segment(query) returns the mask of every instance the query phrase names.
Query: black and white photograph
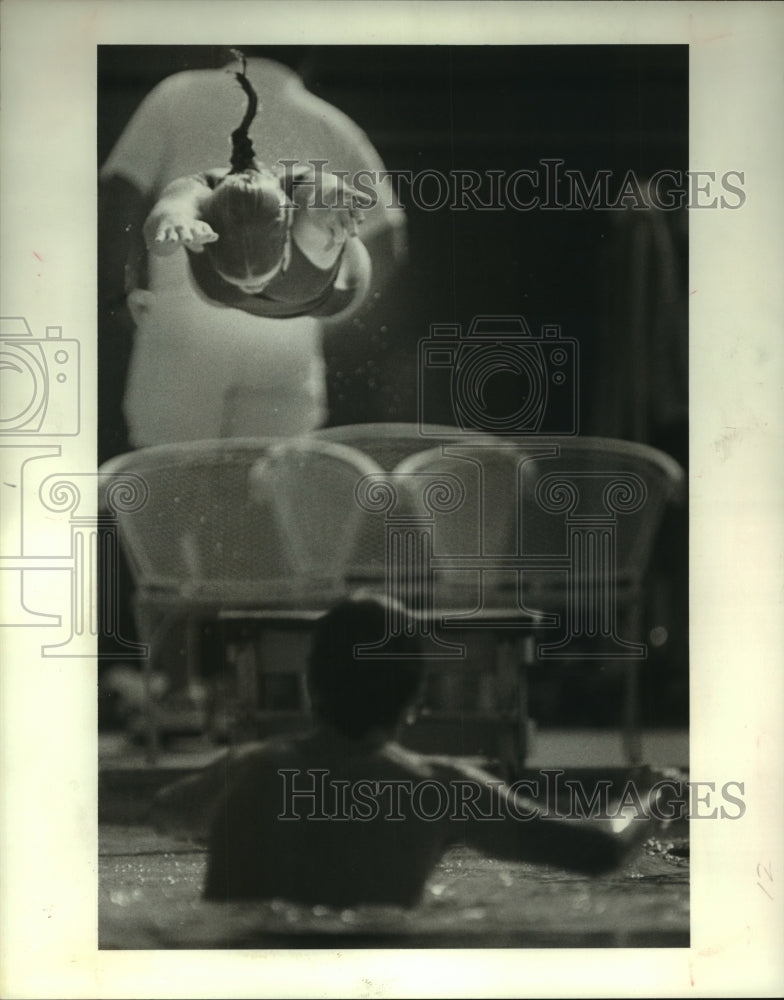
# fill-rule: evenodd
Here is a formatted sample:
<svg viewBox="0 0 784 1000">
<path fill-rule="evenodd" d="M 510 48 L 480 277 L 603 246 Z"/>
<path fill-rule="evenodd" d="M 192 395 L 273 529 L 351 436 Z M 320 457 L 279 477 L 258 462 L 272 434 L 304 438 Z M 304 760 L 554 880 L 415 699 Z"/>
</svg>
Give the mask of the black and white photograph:
<svg viewBox="0 0 784 1000">
<path fill-rule="evenodd" d="M 527 966 L 536 995 L 647 995 L 721 995 L 731 967 L 765 997 L 782 984 L 771 932 L 780 918 L 780 587 L 777 581 L 781 361 L 776 168 L 781 87 L 763 100 L 784 26 L 780 5 L 747 4 L 748 21 L 724 6 L 564 4 L 573 20 L 546 4 L 231 3 L 218 10 L 185 0 L 155 6 L 69 2 L 70 18 L 35 0 L 68 34 L 36 45 L 17 2 L 5 20 L 30 50 L 4 58 L 5 86 L 31 76 L 29 93 L 4 114 L 4 171 L 22 197 L 3 196 L 5 274 L 2 300 L 3 639 L 15 725 L 3 743 L 10 801 L 36 828 L 13 816 L 11 844 L 38 872 L 22 924 L 48 944 L 55 966 L 77 962 L 79 917 L 64 931 L 62 902 L 76 892 L 90 932 L 64 995 L 161 995 L 158 976 L 185 976 L 166 995 L 373 995 L 511 995 L 521 994 Z M 56 195 L 30 193 L 47 172 L 27 150 L 60 142 L 67 108 L 76 109 Z M 16 956 L 12 995 L 33 996 L 55 983 Z M 15 733 L 23 717 L 26 741 L 49 739 L 24 773 Z M 743 100 L 731 83 L 755 67 Z"/>
<path fill-rule="evenodd" d="M 191 947 L 190 933 L 216 946 L 686 947 L 689 943 L 688 806 L 688 204 L 698 186 L 688 173 L 688 46 L 361 46 L 263 48 L 99 47 L 99 275 L 98 412 L 101 502 L 115 515 L 131 588 L 117 569 L 101 586 L 118 588 L 99 677 L 102 942 Z M 717 180 L 715 195 L 736 209 L 746 195 L 733 174 Z M 193 896 L 204 899 L 200 927 L 193 926 Z"/>
</svg>

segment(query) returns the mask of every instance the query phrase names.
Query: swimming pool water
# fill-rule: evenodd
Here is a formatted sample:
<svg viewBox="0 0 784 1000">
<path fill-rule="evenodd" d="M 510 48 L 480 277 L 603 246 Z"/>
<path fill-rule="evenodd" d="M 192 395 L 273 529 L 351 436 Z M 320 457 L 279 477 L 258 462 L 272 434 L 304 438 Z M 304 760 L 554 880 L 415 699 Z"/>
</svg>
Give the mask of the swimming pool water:
<svg viewBox="0 0 784 1000">
<path fill-rule="evenodd" d="M 364 907 L 340 911 L 276 901 L 261 903 L 207 903 L 200 898 L 207 857 L 203 847 L 163 837 L 143 828 L 103 826 L 100 831 L 100 947 L 115 949 L 160 948 L 467 947 L 687 947 L 689 942 L 689 891 L 688 842 L 685 837 L 651 839 L 622 870 L 594 879 L 550 868 L 488 859 L 467 848 L 455 847 L 447 853 L 433 872 L 420 905 L 410 912 L 396 907 Z"/>
</svg>

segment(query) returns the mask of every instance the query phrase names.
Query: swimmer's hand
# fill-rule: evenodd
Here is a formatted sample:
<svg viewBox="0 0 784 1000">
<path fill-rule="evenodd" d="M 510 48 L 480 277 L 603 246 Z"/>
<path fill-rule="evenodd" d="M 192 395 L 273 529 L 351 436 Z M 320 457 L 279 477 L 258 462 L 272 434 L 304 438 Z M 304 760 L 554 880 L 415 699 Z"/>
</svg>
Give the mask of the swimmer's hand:
<svg viewBox="0 0 784 1000">
<path fill-rule="evenodd" d="M 330 255 L 334 258 L 348 238 L 357 236 L 359 227 L 364 221 L 363 210 L 372 207 L 373 202 L 371 197 L 360 192 L 340 177 L 330 173 L 318 174 L 313 173 L 311 181 L 306 181 L 294 189 L 294 200 L 299 209 L 294 225 L 298 243 L 315 263 L 322 264 Z"/>
<path fill-rule="evenodd" d="M 210 175 L 201 174 L 178 178 L 167 185 L 144 223 L 143 234 L 148 251 L 159 256 L 167 256 L 184 247 L 191 252 L 202 252 L 206 244 L 217 240 L 218 236 L 203 218 L 202 212 L 212 193 Z"/>
<path fill-rule="evenodd" d="M 159 256 L 168 256 L 182 247 L 193 253 L 202 253 L 205 245 L 218 240 L 218 236 L 206 222 L 199 220 L 179 220 L 175 217 L 154 218 L 151 216 L 144 228 L 145 241 L 148 251 Z"/>
</svg>

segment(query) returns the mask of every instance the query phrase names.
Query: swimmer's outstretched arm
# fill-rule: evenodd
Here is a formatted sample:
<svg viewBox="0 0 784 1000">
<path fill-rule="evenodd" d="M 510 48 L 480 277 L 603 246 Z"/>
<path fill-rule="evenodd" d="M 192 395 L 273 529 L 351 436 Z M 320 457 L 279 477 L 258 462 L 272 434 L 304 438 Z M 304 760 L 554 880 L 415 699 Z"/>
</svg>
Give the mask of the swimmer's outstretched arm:
<svg viewBox="0 0 784 1000">
<path fill-rule="evenodd" d="M 144 223 L 143 232 L 148 251 L 159 256 L 168 256 L 183 246 L 191 252 L 202 252 L 205 244 L 216 241 L 219 237 L 201 217 L 204 205 L 211 195 L 215 181 L 225 174 L 225 169 L 176 179 L 166 187 Z"/>
<path fill-rule="evenodd" d="M 514 788 L 494 780 L 484 770 L 461 767 L 461 776 L 467 783 L 474 808 L 464 810 L 465 822 L 457 824 L 469 844 L 488 856 L 539 864 L 546 864 L 591 875 L 606 873 L 619 867 L 631 853 L 651 835 L 652 819 L 650 812 L 653 792 L 641 789 L 638 793 L 639 806 L 621 809 L 610 803 L 605 816 L 568 818 L 557 812 L 553 802 L 544 811 L 529 797 Z"/>
<path fill-rule="evenodd" d="M 369 290 L 372 274 L 372 265 L 368 251 L 358 236 L 358 228 L 363 223 L 362 208 L 371 206 L 372 202 L 337 175 L 330 173 L 317 173 L 311 168 L 300 168 L 295 174 L 291 197 L 296 207 L 292 227 L 292 237 L 302 253 L 316 266 L 322 269 L 330 269 L 341 256 L 341 261 L 331 296 L 322 307 L 311 312 L 312 316 L 346 319 L 363 303 Z"/>
<path fill-rule="evenodd" d="M 235 779 L 240 768 L 258 752 L 258 743 L 249 743 L 242 746 L 234 747 L 222 753 L 210 764 L 195 774 L 178 780 L 158 791 L 149 809 L 147 820 L 158 832 L 206 843 L 216 808 L 231 781 Z"/>
<path fill-rule="evenodd" d="M 358 236 L 358 227 L 363 223 L 362 208 L 371 206 L 372 201 L 336 175 L 331 173 L 317 173 L 310 168 L 302 168 L 296 173 L 292 190 L 292 198 L 296 208 L 292 229 L 292 236 L 300 249 L 312 263 L 321 268 L 328 268 L 336 261 L 346 241 Z"/>
<path fill-rule="evenodd" d="M 353 237 L 348 240 L 332 294 L 322 310 L 313 310 L 312 316 L 334 319 L 338 318 L 343 321 L 349 318 L 363 303 L 369 290 L 372 276 L 372 263 L 367 249 L 358 238 Z"/>
</svg>

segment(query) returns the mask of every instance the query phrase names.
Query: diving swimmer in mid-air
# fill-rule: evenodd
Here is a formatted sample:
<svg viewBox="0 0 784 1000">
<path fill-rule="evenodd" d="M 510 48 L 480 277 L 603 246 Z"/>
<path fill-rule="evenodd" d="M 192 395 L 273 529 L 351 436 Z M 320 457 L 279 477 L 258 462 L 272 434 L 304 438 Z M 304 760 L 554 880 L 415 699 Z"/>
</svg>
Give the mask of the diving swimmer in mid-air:
<svg viewBox="0 0 784 1000">
<path fill-rule="evenodd" d="M 235 75 L 249 101 L 242 122 L 232 134 L 231 166 L 176 179 L 166 187 L 144 223 L 144 239 L 149 252 L 163 257 L 183 247 L 188 251 L 191 273 L 204 296 L 217 303 L 266 317 L 333 316 L 361 303 L 367 293 L 371 276 L 370 256 L 357 234 L 361 208 L 373 203 L 336 174 L 286 160 L 278 170 L 266 166 L 258 159 L 248 133 L 258 109 L 258 98 L 246 75 L 245 57 L 238 53 L 243 69 Z"/>
</svg>

